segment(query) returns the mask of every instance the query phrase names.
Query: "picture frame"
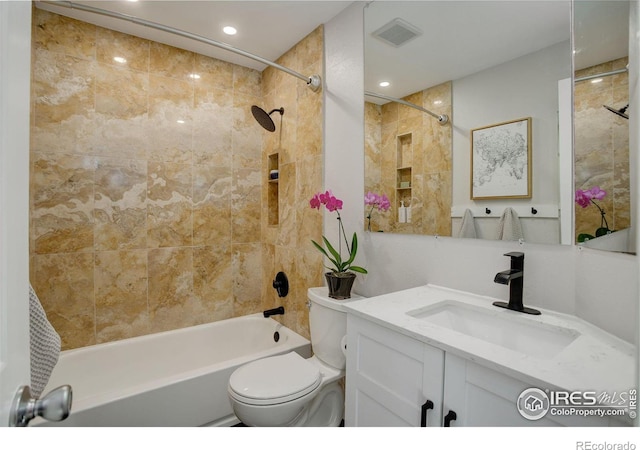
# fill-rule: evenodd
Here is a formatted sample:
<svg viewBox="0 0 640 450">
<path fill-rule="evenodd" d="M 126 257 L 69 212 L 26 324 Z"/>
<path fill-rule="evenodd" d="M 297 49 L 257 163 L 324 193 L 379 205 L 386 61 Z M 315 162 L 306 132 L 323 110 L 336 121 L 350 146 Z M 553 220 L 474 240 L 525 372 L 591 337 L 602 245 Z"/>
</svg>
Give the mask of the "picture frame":
<svg viewBox="0 0 640 450">
<path fill-rule="evenodd" d="M 532 198 L 532 117 L 528 117 L 477 128 L 471 130 L 471 190 L 470 195 L 472 200 L 509 199 L 521 199 Z"/>
</svg>

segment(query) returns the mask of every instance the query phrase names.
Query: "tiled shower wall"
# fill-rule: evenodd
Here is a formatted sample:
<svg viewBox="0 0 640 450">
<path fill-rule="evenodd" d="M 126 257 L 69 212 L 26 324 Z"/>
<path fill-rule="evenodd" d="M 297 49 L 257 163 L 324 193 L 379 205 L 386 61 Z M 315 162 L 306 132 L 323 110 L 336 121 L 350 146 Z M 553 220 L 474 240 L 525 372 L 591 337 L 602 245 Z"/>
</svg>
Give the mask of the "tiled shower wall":
<svg viewBox="0 0 640 450">
<path fill-rule="evenodd" d="M 322 91 L 313 92 L 303 81 L 268 67 L 263 73 L 263 108 L 267 110 L 283 107 L 285 111 L 282 117 L 276 112 L 272 116 L 276 124 L 276 131 L 272 134 L 267 132 L 263 141 L 263 177 L 268 175 L 268 157 L 277 153 L 279 174 L 278 187 L 278 225 L 270 223 L 266 209 L 268 205 L 268 183 L 263 184 L 262 198 L 263 202 L 262 226 L 263 246 L 263 297 L 268 307 L 284 305 L 286 313 L 281 319 L 284 324 L 308 338 L 309 334 L 307 291 L 309 287 L 324 286 L 322 255 L 311 245 L 311 240 L 321 241 L 322 231 L 322 212 L 310 208 L 309 201 L 314 194 L 323 188 L 323 116 Z M 279 58 L 277 62 L 304 75 L 323 74 L 323 28 L 319 27 Z M 289 279 L 290 293 L 284 298 L 279 298 L 272 286 L 273 280 L 278 271 L 283 271 Z M 350 205 L 344 205 L 345 213 Z M 343 149 L 352 152 L 358 149 Z M 333 193 L 340 198 L 340 192 Z"/>
<path fill-rule="evenodd" d="M 588 189 L 596 185 L 607 191 L 605 198 L 597 203 L 605 210 L 609 229 L 620 230 L 630 227 L 629 143 L 629 121 L 605 109 L 602 105 L 608 105 L 618 110 L 629 103 L 628 72 L 601 78 L 602 82 L 594 83 L 586 81 L 576 83 L 575 92 L 575 189 Z M 593 204 L 585 208 L 575 205 L 576 236 L 582 233 L 595 234 L 596 229 L 600 227 L 600 213 Z M 623 69 L 628 63 L 628 58 L 622 58 L 575 72 L 577 78 Z"/>
<path fill-rule="evenodd" d="M 440 125 L 436 119 L 414 108 L 390 102 L 381 106 L 365 102 L 365 190 L 387 195 L 392 205 L 388 212 L 380 212 L 374 209 L 371 216 L 371 231 L 388 231 L 404 233 L 451 236 L 452 168 L 452 132 L 451 123 Z M 452 83 L 448 82 L 407 96 L 404 100 L 436 113 L 452 116 Z M 411 191 L 398 190 L 397 170 L 399 162 L 397 142 L 398 137 L 411 134 L 411 150 L 405 151 L 404 160 L 400 164 L 404 167 L 411 167 Z M 397 219 L 397 208 L 402 200 L 411 205 L 412 214 L 411 223 L 399 223 Z M 369 222 L 365 216 L 365 227 Z M 369 215 L 369 207 L 364 214 Z"/>
<path fill-rule="evenodd" d="M 287 148 L 293 151 L 320 147 L 321 132 L 313 130 L 313 147 L 296 138 L 296 109 L 303 112 L 305 105 L 296 107 L 296 85 L 265 72 L 269 95 L 264 100 L 261 72 L 34 9 L 32 60 L 31 211 L 31 281 L 53 325 L 61 335 L 65 350 L 262 311 L 264 290 L 263 263 L 275 255 L 286 260 L 276 250 L 263 259 L 263 250 L 273 250 L 277 241 L 292 254 L 288 233 L 271 230 L 269 244 L 262 244 L 261 189 L 263 176 L 262 141 L 265 133 L 249 114 L 251 104 L 278 103 L 273 96 L 282 93 L 294 102 L 286 105 Z M 114 57 L 126 58 L 126 63 L 114 62 Z M 296 222 L 291 222 L 289 230 L 296 233 Z"/>
</svg>

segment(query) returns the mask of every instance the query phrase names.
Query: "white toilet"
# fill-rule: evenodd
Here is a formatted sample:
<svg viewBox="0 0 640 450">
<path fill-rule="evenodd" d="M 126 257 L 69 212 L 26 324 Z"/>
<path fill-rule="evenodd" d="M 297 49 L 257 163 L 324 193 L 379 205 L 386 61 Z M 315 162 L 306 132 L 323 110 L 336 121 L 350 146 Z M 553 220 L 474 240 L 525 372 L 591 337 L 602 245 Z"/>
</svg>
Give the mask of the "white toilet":
<svg viewBox="0 0 640 450">
<path fill-rule="evenodd" d="M 235 370 L 229 380 L 228 391 L 234 412 L 241 422 L 250 426 L 307 426 L 312 427 L 339 426 L 343 418 L 344 410 L 344 394 L 341 382 L 345 376 L 346 315 L 344 303 L 362 298 L 354 295 L 349 300 L 336 300 L 328 297 L 327 288 L 312 288 L 308 290 L 311 343 L 314 356 L 306 360 L 294 352 L 253 361 Z"/>
</svg>

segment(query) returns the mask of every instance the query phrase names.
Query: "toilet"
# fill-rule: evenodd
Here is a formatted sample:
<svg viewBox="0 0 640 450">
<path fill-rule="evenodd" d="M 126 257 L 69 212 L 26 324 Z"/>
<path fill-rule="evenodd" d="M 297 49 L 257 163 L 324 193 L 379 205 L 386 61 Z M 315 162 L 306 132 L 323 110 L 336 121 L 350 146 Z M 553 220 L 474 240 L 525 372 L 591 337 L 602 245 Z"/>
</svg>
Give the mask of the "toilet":
<svg viewBox="0 0 640 450">
<path fill-rule="evenodd" d="M 308 289 L 311 344 L 314 355 L 306 360 L 295 352 L 265 358 L 245 364 L 234 371 L 229 380 L 228 393 L 235 414 L 242 423 L 249 426 L 268 427 L 291 427 L 296 426 L 319 427 L 340 426 L 344 413 L 344 391 L 340 381 L 344 380 L 346 360 L 346 313 L 344 304 L 362 298 L 354 295 L 349 300 L 336 300 L 328 297 L 328 288 L 318 287 Z"/>
</svg>

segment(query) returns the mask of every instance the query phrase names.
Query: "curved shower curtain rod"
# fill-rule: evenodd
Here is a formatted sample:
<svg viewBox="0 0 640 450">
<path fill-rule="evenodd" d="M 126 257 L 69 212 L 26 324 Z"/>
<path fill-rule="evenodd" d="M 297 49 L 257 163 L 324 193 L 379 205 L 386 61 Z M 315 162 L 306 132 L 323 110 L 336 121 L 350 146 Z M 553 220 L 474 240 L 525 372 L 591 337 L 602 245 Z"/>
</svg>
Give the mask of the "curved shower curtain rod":
<svg viewBox="0 0 640 450">
<path fill-rule="evenodd" d="M 391 101 L 408 106 L 426 113 L 437 119 L 440 125 L 444 125 L 449 122 L 449 117 L 446 115 L 439 115 L 419 106 L 404 100 L 371 92 L 366 90 L 363 95 L 378 98 L 386 100 Z"/>
<path fill-rule="evenodd" d="M 234 47 L 230 45 L 188 32 L 153 22 L 133 16 L 75 3 L 68 1 L 42 1 L 42 3 L 80 10 L 101 15 L 123 20 L 187 38 L 220 48 L 254 60 L 262 63 L 289 74 L 306 82 L 313 91 L 317 91 L 321 86 L 321 77 L 316 74 L 309 76 L 305 76 L 293 70 L 261 57 Z"/>
</svg>

